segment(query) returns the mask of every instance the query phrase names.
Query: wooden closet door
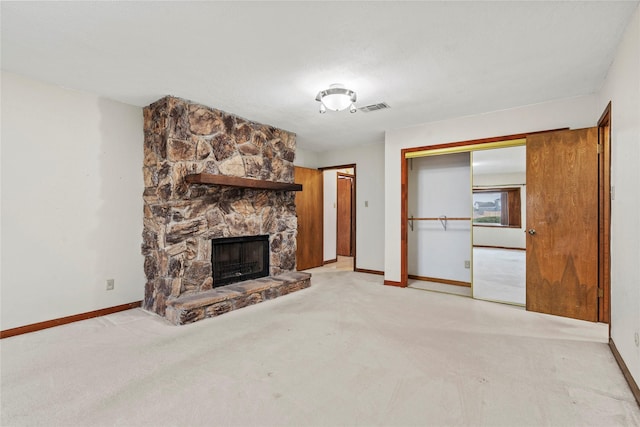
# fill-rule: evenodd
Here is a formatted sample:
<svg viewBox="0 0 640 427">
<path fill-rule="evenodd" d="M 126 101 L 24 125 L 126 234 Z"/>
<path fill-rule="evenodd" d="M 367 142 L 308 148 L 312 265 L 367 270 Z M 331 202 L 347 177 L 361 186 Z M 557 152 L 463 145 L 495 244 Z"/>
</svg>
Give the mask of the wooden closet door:
<svg viewBox="0 0 640 427">
<path fill-rule="evenodd" d="M 296 193 L 295 199 L 298 225 L 296 260 L 297 271 L 323 266 L 323 173 L 319 170 L 300 167 L 294 167 L 294 183 L 302 184 L 303 190 Z"/>
<path fill-rule="evenodd" d="M 337 186 L 337 241 L 336 254 L 342 256 L 353 256 L 352 214 L 353 198 L 353 177 L 341 175 L 338 175 Z"/>
<path fill-rule="evenodd" d="M 527 310 L 592 321 L 598 320 L 598 173 L 597 128 L 558 131 L 535 134 L 527 137 L 527 214 L 526 227 L 527 239 L 526 304 Z"/>
</svg>

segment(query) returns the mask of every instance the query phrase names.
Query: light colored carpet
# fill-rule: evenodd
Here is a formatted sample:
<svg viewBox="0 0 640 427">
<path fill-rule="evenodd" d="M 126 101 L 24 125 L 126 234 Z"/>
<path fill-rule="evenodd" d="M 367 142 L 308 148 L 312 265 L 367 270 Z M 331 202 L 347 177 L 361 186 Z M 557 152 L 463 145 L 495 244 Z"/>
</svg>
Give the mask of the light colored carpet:
<svg viewBox="0 0 640 427">
<path fill-rule="evenodd" d="M 315 268 L 310 289 L 179 328 L 139 309 L 1 340 L 1 425 L 103 426 L 416 425 L 591 426 L 640 425 L 640 411 L 606 343 L 607 326 L 528 312 L 515 307 L 436 293 L 382 286 L 382 276 Z"/>
</svg>

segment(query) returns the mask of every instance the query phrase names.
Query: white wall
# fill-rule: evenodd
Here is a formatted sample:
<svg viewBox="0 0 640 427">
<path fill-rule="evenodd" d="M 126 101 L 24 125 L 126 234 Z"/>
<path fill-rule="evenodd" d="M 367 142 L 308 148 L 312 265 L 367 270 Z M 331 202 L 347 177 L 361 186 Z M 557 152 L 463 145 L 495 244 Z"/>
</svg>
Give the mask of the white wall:
<svg viewBox="0 0 640 427">
<path fill-rule="evenodd" d="M 385 207 L 384 181 L 385 173 L 384 143 L 373 143 L 356 147 L 319 153 L 315 160 L 318 167 L 325 167 L 349 164 L 356 164 L 356 268 L 381 271 L 384 267 L 384 249 Z"/>
<path fill-rule="evenodd" d="M 431 218 L 443 216 L 469 218 L 472 210 L 471 187 L 471 169 L 469 152 L 418 158 L 410 160 L 411 167 L 408 173 L 408 217 Z M 470 269 L 465 268 L 465 261 L 471 261 L 471 221 L 446 221 L 446 231 L 440 221 L 419 221 L 413 221 L 413 229 L 408 228 L 408 274 L 413 275 L 471 283 Z"/>
<path fill-rule="evenodd" d="M 323 261 L 329 261 L 337 259 L 337 170 L 327 170 L 323 172 L 324 188 L 323 186 L 324 202 L 323 228 L 324 236 Z"/>
<path fill-rule="evenodd" d="M 529 132 L 566 127 L 579 128 L 594 126 L 600 113 L 596 96 L 592 95 L 556 101 L 489 113 L 429 123 L 412 127 L 387 131 L 385 135 L 385 175 L 384 179 L 385 207 L 384 268 L 386 280 L 400 282 L 400 215 L 400 179 L 401 149 L 408 148 Z"/>
<path fill-rule="evenodd" d="M 294 162 L 293 162 L 295 166 L 310 168 L 318 168 L 317 159 L 318 153 L 313 151 L 301 149 L 302 148 L 297 147 Z"/>
<path fill-rule="evenodd" d="M 101 98 L 97 96 L 61 88 L 2 71 L 2 129 L 2 211 L 1 326 L 2 330 L 136 301 L 143 298 L 144 287 L 143 258 L 140 252 L 142 225 L 142 198 L 143 118 L 141 109 Z M 106 281 L 109 277 L 115 279 L 115 290 L 106 291 Z"/>
<path fill-rule="evenodd" d="M 598 111 L 602 112 L 610 100 L 612 104 L 611 131 L 612 162 L 611 171 L 612 184 L 615 188 L 615 198 L 612 202 L 611 211 L 611 336 L 636 382 L 640 385 L 640 348 L 635 340 L 640 332 L 640 253 L 640 166 L 640 9 L 637 8 L 626 30 L 604 84 L 598 98 Z"/>
</svg>

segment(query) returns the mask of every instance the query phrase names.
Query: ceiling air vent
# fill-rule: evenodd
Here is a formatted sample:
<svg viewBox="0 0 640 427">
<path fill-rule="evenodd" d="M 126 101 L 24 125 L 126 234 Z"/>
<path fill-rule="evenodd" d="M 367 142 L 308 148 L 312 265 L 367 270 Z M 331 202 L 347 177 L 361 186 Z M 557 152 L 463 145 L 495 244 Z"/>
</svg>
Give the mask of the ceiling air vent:
<svg viewBox="0 0 640 427">
<path fill-rule="evenodd" d="M 390 107 L 387 103 L 383 102 L 382 103 L 374 104 L 358 108 L 358 110 L 359 110 L 366 113 L 390 108 Z"/>
</svg>

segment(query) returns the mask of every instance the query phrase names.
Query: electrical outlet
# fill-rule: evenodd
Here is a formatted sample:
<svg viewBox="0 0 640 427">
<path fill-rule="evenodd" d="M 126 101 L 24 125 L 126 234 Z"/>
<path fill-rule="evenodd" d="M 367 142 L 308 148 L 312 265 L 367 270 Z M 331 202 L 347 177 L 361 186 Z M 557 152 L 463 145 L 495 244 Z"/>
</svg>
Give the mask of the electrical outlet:
<svg viewBox="0 0 640 427">
<path fill-rule="evenodd" d="M 364 204 L 365 207 L 368 207 L 368 201 L 365 201 Z"/>
<path fill-rule="evenodd" d="M 470 269 L 470 260 L 465 260 L 464 265 L 464 266 L 466 269 Z"/>
<path fill-rule="evenodd" d="M 107 279 L 106 284 L 106 290 L 113 290 L 115 285 L 115 280 L 113 279 Z"/>
</svg>

